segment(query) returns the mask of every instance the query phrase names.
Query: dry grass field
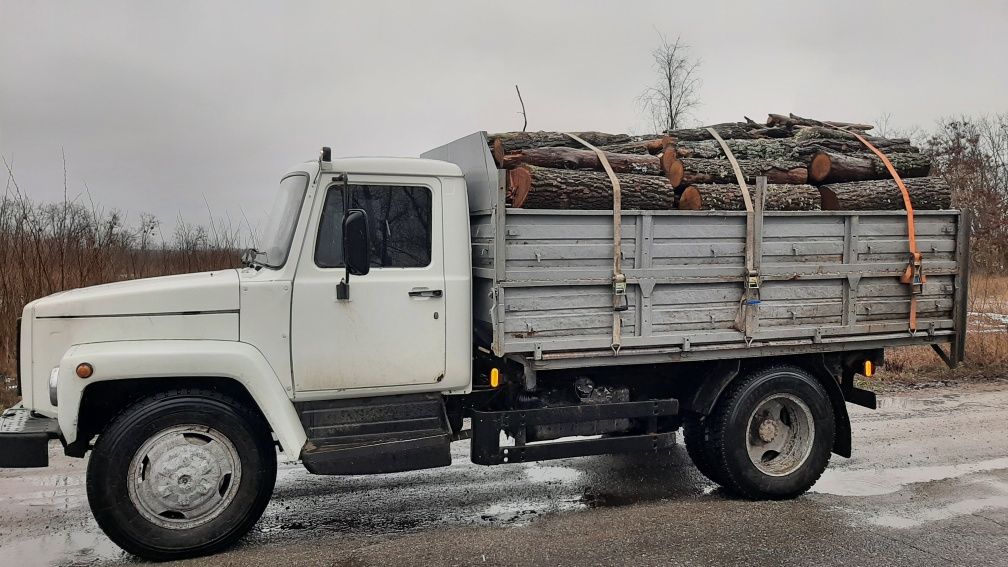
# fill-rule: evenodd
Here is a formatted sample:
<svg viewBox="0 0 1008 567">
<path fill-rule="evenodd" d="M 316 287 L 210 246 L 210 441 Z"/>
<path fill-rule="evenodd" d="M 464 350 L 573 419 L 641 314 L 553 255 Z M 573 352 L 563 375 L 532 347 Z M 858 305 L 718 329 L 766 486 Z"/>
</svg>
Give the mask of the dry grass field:
<svg viewBox="0 0 1008 567">
<path fill-rule="evenodd" d="M 971 279 L 970 288 L 968 333 L 966 345 L 966 361 L 955 369 L 949 369 L 929 347 L 907 347 L 887 350 L 886 365 L 879 373 L 875 381 L 886 387 L 898 387 L 912 385 L 942 384 L 960 381 L 1008 380 L 1008 276 L 976 274 Z"/>
<path fill-rule="evenodd" d="M 25 304 L 35 299 L 65 290 L 124 280 L 233 267 L 238 265 L 239 232 L 217 221 L 206 227 L 182 223 L 167 237 L 161 234 L 159 222 L 152 216 L 142 215 L 132 224 L 119 211 L 106 211 L 90 203 L 71 201 L 53 204 L 38 204 L 25 197 L 10 178 L 0 205 L 0 276 L 0 409 L 17 401 L 14 385 L 16 337 L 16 322 Z"/>
</svg>

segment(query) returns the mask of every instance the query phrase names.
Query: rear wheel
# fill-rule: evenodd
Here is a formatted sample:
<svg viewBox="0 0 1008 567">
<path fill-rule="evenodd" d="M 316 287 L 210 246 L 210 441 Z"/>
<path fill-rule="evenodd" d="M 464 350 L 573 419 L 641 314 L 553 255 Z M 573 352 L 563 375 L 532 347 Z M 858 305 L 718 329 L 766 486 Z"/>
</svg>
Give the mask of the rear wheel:
<svg viewBox="0 0 1008 567">
<path fill-rule="evenodd" d="M 266 425 L 260 416 L 233 399 L 211 392 L 185 390 L 162 394 L 138 402 L 118 416 L 98 438 L 87 471 L 87 495 L 97 523 L 113 541 L 128 552 L 152 560 L 167 560 L 212 553 L 227 547 L 246 533 L 259 519 L 272 493 L 276 472 L 275 451 Z"/>
<path fill-rule="evenodd" d="M 774 367 L 755 372 L 738 380 L 731 386 L 708 419 L 709 458 L 718 482 L 731 491 L 748 498 L 786 499 L 800 495 L 815 483 L 827 466 L 834 441 L 835 423 L 833 411 L 826 391 L 816 379 L 803 370 L 795 367 Z"/>
</svg>

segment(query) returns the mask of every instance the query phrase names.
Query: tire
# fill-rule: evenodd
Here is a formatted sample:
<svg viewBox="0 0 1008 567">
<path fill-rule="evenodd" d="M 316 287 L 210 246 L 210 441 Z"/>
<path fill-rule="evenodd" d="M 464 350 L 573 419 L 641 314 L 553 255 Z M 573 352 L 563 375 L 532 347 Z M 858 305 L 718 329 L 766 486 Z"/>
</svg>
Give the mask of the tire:
<svg viewBox="0 0 1008 567">
<path fill-rule="evenodd" d="M 698 416 L 689 416 L 684 421 L 683 435 L 688 455 L 696 467 L 705 477 L 719 485 L 723 485 L 720 472 L 711 454 L 707 424 Z"/>
<path fill-rule="evenodd" d="M 749 499 L 789 499 L 804 493 L 818 480 L 828 464 L 835 436 L 835 419 L 828 395 L 820 382 L 802 369 L 788 366 L 779 366 L 756 371 L 736 381 L 730 386 L 707 421 L 711 457 L 721 484 L 730 491 Z"/>
<path fill-rule="evenodd" d="M 149 560 L 172 560 L 214 553 L 224 549 L 246 534 L 261 516 L 271 496 L 276 478 L 276 453 L 267 425 L 259 414 L 230 397 L 215 392 L 196 390 L 178 390 L 155 395 L 132 405 L 115 418 L 97 440 L 87 470 L 86 490 L 94 518 L 109 538 L 127 552 Z"/>
</svg>

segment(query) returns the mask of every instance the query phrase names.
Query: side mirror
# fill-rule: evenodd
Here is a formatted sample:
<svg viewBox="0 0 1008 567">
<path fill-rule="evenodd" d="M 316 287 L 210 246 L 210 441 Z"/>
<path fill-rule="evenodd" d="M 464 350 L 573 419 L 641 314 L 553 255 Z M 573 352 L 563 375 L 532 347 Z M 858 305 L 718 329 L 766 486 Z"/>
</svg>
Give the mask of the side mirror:
<svg viewBox="0 0 1008 567">
<path fill-rule="evenodd" d="M 361 209 L 349 209 L 344 216 L 342 225 L 343 243 L 343 257 L 348 275 L 365 275 L 369 273 L 370 263 L 370 246 L 367 213 Z"/>
</svg>

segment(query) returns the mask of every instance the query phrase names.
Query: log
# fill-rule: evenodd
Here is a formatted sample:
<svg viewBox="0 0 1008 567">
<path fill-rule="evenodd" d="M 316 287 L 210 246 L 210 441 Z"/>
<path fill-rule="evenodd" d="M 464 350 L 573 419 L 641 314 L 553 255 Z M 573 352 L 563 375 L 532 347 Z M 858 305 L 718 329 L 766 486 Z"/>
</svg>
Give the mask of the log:
<svg viewBox="0 0 1008 567">
<path fill-rule="evenodd" d="M 654 155 L 661 153 L 665 145 L 663 137 L 655 136 L 621 143 L 598 146 L 602 150 L 607 152 L 627 154 L 636 154 L 643 155 L 647 154 Z"/>
<path fill-rule="evenodd" d="M 678 206 L 679 210 L 745 210 L 741 189 L 737 184 L 698 184 L 687 186 L 681 194 Z M 820 210 L 820 193 L 814 186 L 803 184 L 768 184 L 765 194 L 764 210 L 787 211 Z M 750 194 L 753 194 L 754 188 L 749 186 Z"/>
<path fill-rule="evenodd" d="M 823 138 L 811 140 L 795 141 L 795 159 L 801 160 L 805 159 L 810 160 L 815 153 L 826 152 L 863 154 L 869 151 L 860 141 L 834 138 Z M 872 144 L 885 153 L 919 153 L 919 149 L 913 146 L 908 139 L 903 138 L 897 139 L 887 139 L 879 138 Z"/>
<path fill-rule="evenodd" d="M 825 143 L 824 140 L 842 140 L 852 143 L 845 147 L 862 148 L 856 151 L 866 151 L 867 149 L 852 133 L 827 127 L 808 127 L 797 130 L 794 134 L 794 140 L 801 142 L 812 142 Z M 895 145 L 910 145 L 910 141 L 904 138 L 897 138 L 891 139 L 861 134 L 865 139 L 883 151 Z"/>
<path fill-rule="evenodd" d="M 613 202 L 612 184 L 605 173 L 590 171 L 543 168 L 531 165 L 521 165 L 507 172 L 508 189 L 507 193 L 509 205 L 517 208 L 548 209 L 612 210 Z M 675 208 L 675 194 L 673 186 L 663 177 L 634 174 L 617 174 L 621 188 L 622 209 L 627 210 L 639 209 L 646 210 L 670 210 Z"/>
<path fill-rule="evenodd" d="M 854 153 L 863 154 L 867 148 L 857 140 L 828 139 L 824 138 L 811 141 L 799 141 L 792 139 L 759 139 L 755 140 L 741 139 L 725 140 L 729 147 L 737 159 L 759 159 L 799 161 L 808 164 L 816 153 L 833 151 L 839 153 Z M 702 141 L 683 141 L 676 144 L 677 155 L 681 158 L 725 159 L 725 155 L 715 140 L 704 140 Z M 895 139 L 881 145 L 884 152 L 903 153 L 918 153 L 917 149 L 907 139 Z"/>
<path fill-rule="evenodd" d="M 735 122 L 731 123 L 722 123 L 709 126 L 717 131 L 719 135 L 724 139 L 751 139 L 761 137 L 753 132 L 759 132 L 763 128 L 756 124 L 752 124 L 744 122 Z M 699 128 L 689 128 L 672 130 L 667 132 L 668 135 L 679 141 L 690 140 L 688 141 L 707 140 L 714 139 L 706 129 L 708 127 L 701 127 Z"/>
<path fill-rule="evenodd" d="M 803 184 L 807 182 L 808 174 L 808 169 L 802 162 L 783 160 L 739 159 L 738 162 L 747 182 L 755 182 L 756 176 L 765 175 L 768 179 L 768 183 L 779 184 Z M 683 158 L 681 161 L 685 170 L 683 181 L 688 184 L 725 183 L 735 182 L 736 178 L 730 163 L 727 159 Z"/>
<path fill-rule="evenodd" d="M 766 124 L 769 128 L 779 126 L 788 128 L 814 126 L 813 127 L 829 126 L 847 128 L 863 131 L 874 129 L 873 125 L 846 122 L 828 121 L 822 121 L 800 117 L 790 112 L 788 116 L 777 114 L 769 114 Z"/>
<path fill-rule="evenodd" d="M 811 183 L 859 181 L 890 178 L 891 174 L 880 159 L 873 154 L 842 154 L 834 152 L 819 152 L 814 155 L 808 167 L 808 177 Z M 929 174 L 931 165 L 930 160 L 926 155 L 917 153 L 888 153 L 887 156 L 898 173 L 902 177 L 922 177 Z"/>
<path fill-rule="evenodd" d="M 820 185 L 821 202 L 823 210 L 903 210 L 904 206 L 901 192 L 893 179 L 884 179 Z M 951 187 L 939 176 L 911 178 L 903 180 L 908 192 L 913 208 L 921 210 L 951 209 Z"/>
<path fill-rule="evenodd" d="M 743 139 L 727 139 L 726 142 L 736 159 L 794 160 L 797 143 L 792 140 L 784 139 L 761 139 L 757 140 Z M 676 146 L 678 157 L 683 158 L 727 159 L 719 144 L 714 140 L 702 140 L 700 141 L 681 141 Z"/>
<path fill-rule="evenodd" d="M 538 131 L 536 132 L 509 132 L 490 134 L 488 138 L 488 142 L 492 148 L 499 142 L 504 154 L 524 149 L 547 147 L 560 147 L 583 148 L 581 144 L 563 133 L 559 132 Z M 624 134 L 611 134 L 592 131 L 574 132 L 574 134 L 595 146 L 609 145 L 631 141 L 631 136 Z"/>
<path fill-rule="evenodd" d="M 501 166 L 506 169 L 512 169 L 524 164 L 557 169 L 605 171 L 596 153 L 590 150 L 561 147 L 551 147 L 549 148 L 531 148 L 504 155 L 501 161 Z M 675 158 L 674 148 L 670 159 L 666 160 L 664 155 L 660 158 L 652 155 L 622 154 L 605 152 L 606 158 L 613 170 L 618 173 L 631 173 L 645 175 L 665 175 L 674 186 L 682 182 L 683 172 L 681 162 Z"/>
</svg>

